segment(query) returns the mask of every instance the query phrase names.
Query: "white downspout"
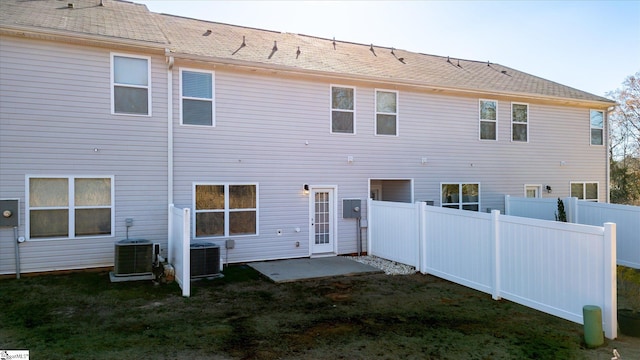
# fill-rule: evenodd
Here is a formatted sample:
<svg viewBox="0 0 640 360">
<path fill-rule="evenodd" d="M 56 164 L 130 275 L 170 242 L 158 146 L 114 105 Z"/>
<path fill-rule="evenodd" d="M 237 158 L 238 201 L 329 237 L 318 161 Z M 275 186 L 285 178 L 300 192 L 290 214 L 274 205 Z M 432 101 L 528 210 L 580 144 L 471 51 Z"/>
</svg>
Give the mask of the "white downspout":
<svg viewBox="0 0 640 360">
<path fill-rule="evenodd" d="M 165 50 L 167 66 L 167 129 L 168 133 L 167 140 L 168 151 L 167 166 L 167 187 L 168 205 L 173 204 L 173 158 L 174 156 L 173 139 L 173 80 L 172 71 L 174 63 L 174 57 L 170 55 L 170 51 L 167 49 Z"/>
</svg>

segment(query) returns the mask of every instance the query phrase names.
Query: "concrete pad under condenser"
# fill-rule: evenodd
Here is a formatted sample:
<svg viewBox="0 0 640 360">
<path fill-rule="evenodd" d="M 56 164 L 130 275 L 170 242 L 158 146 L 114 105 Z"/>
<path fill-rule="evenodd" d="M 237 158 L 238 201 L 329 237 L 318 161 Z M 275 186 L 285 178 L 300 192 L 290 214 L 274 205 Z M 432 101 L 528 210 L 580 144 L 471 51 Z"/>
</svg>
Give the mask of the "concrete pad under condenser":
<svg viewBox="0 0 640 360">
<path fill-rule="evenodd" d="M 324 278 L 339 276 L 349 276 L 367 274 L 383 273 L 383 271 L 369 265 L 363 264 L 347 258 L 338 256 L 330 257 L 291 259 L 249 263 L 248 265 L 277 283 Z"/>
</svg>

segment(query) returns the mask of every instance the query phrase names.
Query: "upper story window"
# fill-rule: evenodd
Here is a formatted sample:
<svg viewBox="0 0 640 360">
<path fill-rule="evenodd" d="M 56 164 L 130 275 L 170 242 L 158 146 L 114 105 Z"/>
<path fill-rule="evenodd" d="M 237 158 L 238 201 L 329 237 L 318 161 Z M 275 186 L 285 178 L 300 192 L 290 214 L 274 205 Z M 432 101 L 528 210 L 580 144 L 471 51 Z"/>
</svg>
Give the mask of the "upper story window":
<svg viewBox="0 0 640 360">
<path fill-rule="evenodd" d="M 215 126 L 214 102 L 214 73 L 207 71 L 180 69 L 181 123 L 185 125 Z"/>
<path fill-rule="evenodd" d="M 598 182 L 571 182 L 570 186 L 571 188 L 571 197 L 576 197 L 581 200 L 591 201 L 596 202 L 599 200 L 598 191 Z"/>
<path fill-rule="evenodd" d="M 338 86 L 331 86 L 331 133 L 340 133 L 355 134 L 355 88 Z"/>
<path fill-rule="evenodd" d="M 73 238 L 89 236 L 113 236 L 112 221 L 114 217 L 113 198 L 113 177 L 80 177 L 76 176 L 62 177 L 51 177 L 36 176 L 27 178 L 27 192 L 28 196 L 26 213 L 28 224 L 27 229 L 29 238 Z"/>
<path fill-rule="evenodd" d="M 195 237 L 222 237 L 257 234 L 258 210 L 258 188 L 256 184 L 194 184 L 194 191 Z"/>
<path fill-rule="evenodd" d="M 604 112 L 596 110 L 590 110 L 590 131 L 591 145 L 604 145 L 604 140 L 603 136 L 604 132 Z"/>
<path fill-rule="evenodd" d="M 497 140 L 497 101 L 491 100 L 482 100 L 482 98 L 479 102 L 480 140 Z"/>
<path fill-rule="evenodd" d="M 391 135 L 398 136 L 398 115 L 397 102 L 398 94 L 396 91 L 376 90 L 376 135 Z"/>
<path fill-rule="evenodd" d="M 512 103 L 512 141 L 517 141 L 528 142 L 528 104 L 518 103 Z"/>
<path fill-rule="evenodd" d="M 480 185 L 477 183 L 443 183 L 441 186 L 441 207 L 475 211 L 479 211 L 479 201 Z"/>
<path fill-rule="evenodd" d="M 146 57 L 127 55 L 111 54 L 112 110 L 112 114 L 151 115 L 150 76 L 150 58 Z"/>
</svg>

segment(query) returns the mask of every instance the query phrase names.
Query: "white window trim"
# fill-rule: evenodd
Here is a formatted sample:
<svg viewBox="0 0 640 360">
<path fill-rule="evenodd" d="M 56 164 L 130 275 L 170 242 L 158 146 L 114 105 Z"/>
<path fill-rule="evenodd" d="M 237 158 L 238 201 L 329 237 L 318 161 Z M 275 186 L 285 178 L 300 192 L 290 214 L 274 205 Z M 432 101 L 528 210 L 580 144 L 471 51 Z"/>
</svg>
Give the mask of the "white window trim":
<svg viewBox="0 0 640 360">
<path fill-rule="evenodd" d="M 516 102 L 512 102 L 510 111 L 511 110 L 510 114 L 511 122 L 511 142 L 522 143 L 528 143 L 530 139 L 530 107 L 529 103 Z M 513 112 L 513 105 L 526 105 L 527 107 L 527 120 L 526 125 L 527 137 L 526 141 L 514 140 L 513 137 L 513 127 L 514 123 L 522 125 L 524 123 L 520 122 L 516 122 L 514 121 Z"/>
<path fill-rule="evenodd" d="M 598 181 L 570 181 L 569 188 L 569 194 L 571 197 L 572 193 L 572 192 L 571 188 L 573 184 L 582 184 L 583 186 L 583 195 L 582 193 L 583 198 L 578 200 L 594 202 L 599 202 L 600 190 L 600 185 Z M 599 196 L 595 199 L 587 199 L 586 196 L 586 184 L 596 184 L 597 186 L 597 196 Z"/>
<path fill-rule="evenodd" d="M 234 238 L 249 237 L 254 237 L 259 236 L 259 191 L 259 183 L 255 182 L 194 182 L 192 185 L 192 221 L 191 230 L 194 238 L 199 240 L 208 239 Z M 224 229 L 224 234 L 219 236 L 206 236 L 196 237 L 196 214 L 203 211 L 196 211 L 196 186 L 200 186 L 203 185 L 224 186 L 225 190 L 225 209 L 219 212 L 224 212 L 225 216 Z M 256 230 L 255 234 L 237 235 L 229 235 L 229 213 L 231 212 L 229 208 L 229 186 L 241 186 L 243 185 L 254 185 L 256 188 L 256 205 L 255 209 L 256 213 Z M 243 210 L 252 210 L 248 208 Z"/>
<path fill-rule="evenodd" d="M 477 213 L 481 211 L 481 198 L 482 200 L 481 191 L 481 183 L 477 182 L 465 181 L 466 182 L 452 181 L 448 182 L 444 181 L 445 182 L 440 182 L 439 191 L 439 197 L 440 207 L 447 207 L 454 204 L 458 204 L 458 209 L 463 210 L 463 205 L 475 205 L 477 202 L 462 202 L 462 186 L 466 184 L 478 185 L 478 203 L 477 201 L 478 209 Z M 442 184 L 457 184 L 459 188 L 459 201 L 456 203 L 443 203 L 442 198 Z"/>
<path fill-rule="evenodd" d="M 498 111 L 499 103 L 497 100 L 487 99 L 479 99 L 478 104 L 478 115 L 479 121 L 478 126 L 478 136 L 479 140 L 484 141 L 498 141 Z M 481 114 L 481 103 L 483 102 L 494 102 L 496 106 L 496 119 L 494 120 L 482 119 Z M 482 139 L 481 134 L 481 128 L 482 122 L 491 122 L 495 123 L 495 139 Z"/>
<path fill-rule="evenodd" d="M 400 108 L 399 97 L 399 91 L 395 90 L 383 89 L 376 88 L 374 91 L 374 136 L 391 137 L 398 137 L 400 132 L 399 113 Z M 396 113 L 377 112 L 377 92 L 387 92 L 396 94 Z M 390 115 L 396 115 L 396 131 L 395 135 L 383 134 L 378 134 L 377 123 L 377 114 Z"/>
<path fill-rule="evenodd" d="M 152 94 L 151 63 L 151 56 L 143 56 L 124 53 L 110 52 L 110 81 L 111 103 L 111 114 L 114 115 L 133 116 L 148 117 L 152 117 Z M 115 56 L 147 60 L 147 86 L 134 85 L 128 84 L 116 84 L 114 81 L 114 74 L 115 70 L 114 65 L 114 58 Z M 115 98 L 114 89 L 116 85 L 126 87 L 143 89 L 147 89 L 148 93 L 148 114 L 119 113 L 115 112 Z"/>
<path fill-rule="evenodd" d="M 181 67 L 179 70 L 179 105 L 180 121 L 180 125 L 183 126 L 206 127 L 216 127 L 216 107 L 215 98 L 216 100 L 215 91 L 215 72 L 206 70 L 190 68 L 185 68 Z M 187 97 L 183 96 L 183 83 L 182 79 L 183 75 L 183 71 L 210 74 L 212 78 L 212 97 L 210 100 L 212 104 L 212 125 L 207 125 L 185 124 L 183 120 L 183 99 L 204 101 L 207 99 L 201 98 Z"/>
<path fill-rule="evenodd" d="M 329 91 L 329 126 L 331 134 L 344 135 L 356 135 L 357 130 L 356 129 L 356 91 L 356 87 L 336 84 L 330 84 Z M 333 101 L 332 97 L 333 91 L 334 86 L 336 88 L 342 88 L 353 89 L 353 110 L 337 109 L 333 109 Z M 333 130 L 333 119 L 332 114 L 333 110 L 343 112 L 349 112 L 353 114 L 353 133 L 335 132 Z"/>
<path fill-rule="evenodd" d="M 605 119 L 606 114 L 605 111 L 596 109 L 590 109 L 589 112 L 589 142 L 590 146 L 604 147 L 605 143 L 605 133 L 604 128 L 605 130 L 606 117 Z M 601 128 L 597 127 L 593 127 L 591 123 L 591 112 L 594 111 L 602 113 L 603 122 L 603 126 Z M 594 129 L 602 130 L 602 144 L 593 144 L 591 141 L 591 130 Z"/>
<path fill-rule="evenodd" d="M 533 188 L 533 187 L 537 188 L 537 197 L 535 198 L 542 198 L 542 184 L 524 184 L 524 189 L 523 191 L 525 199 L 527 196 L 527 188 Z"/>
<path fill-rule="evenodd" d="M 40 241 L 53 241 L 75 239 L 85 239 L 115 237 L 115 179 L 114 175 L 28 175 L 25 176 L 25 239 L 35 242 Z M 30 213 L 31 209 L 30 202 L 30 178 L 68 179 L 68 197 L 69 205 L 64 208 L 69 210 L 68 237 L 42 238 L 30 239 Z M 75 179 L 84 179 L 82 178 L 99 179 L 109 178 L 111 182 L 111 213 L 111 233 L 107 234 L 83 236 L 75 236 L 75 209 L 81 207 L 71 206 L 74 204 L 75 188 L 74 189 Z M 109 208 L 106 206 L 94 206 L 88 208 Z M 51 209 L 58 208 L 53 206 Z"/>
</svg>

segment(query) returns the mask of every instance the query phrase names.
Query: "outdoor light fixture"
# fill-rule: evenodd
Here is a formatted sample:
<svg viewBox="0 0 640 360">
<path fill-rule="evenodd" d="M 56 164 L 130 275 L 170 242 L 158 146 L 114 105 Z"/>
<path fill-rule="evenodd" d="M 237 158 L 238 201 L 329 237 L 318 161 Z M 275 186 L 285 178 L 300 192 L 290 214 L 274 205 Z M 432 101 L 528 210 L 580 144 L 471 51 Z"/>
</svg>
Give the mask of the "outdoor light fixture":
<svg viewBox="0 0 640 360">
<path fill-rule="evenodd" d="M 552 193 L 552 189 L 551 186 L 547 185 L 546 184 L 546 188 L 545 186 L 547 193 Z"/>
<path fill-rule="evenodd" d="M 308 184 L 304 184 L 303 186 L 303 190 L 304 194 L 309 194 L 309 186 Z"/>
</svg>

